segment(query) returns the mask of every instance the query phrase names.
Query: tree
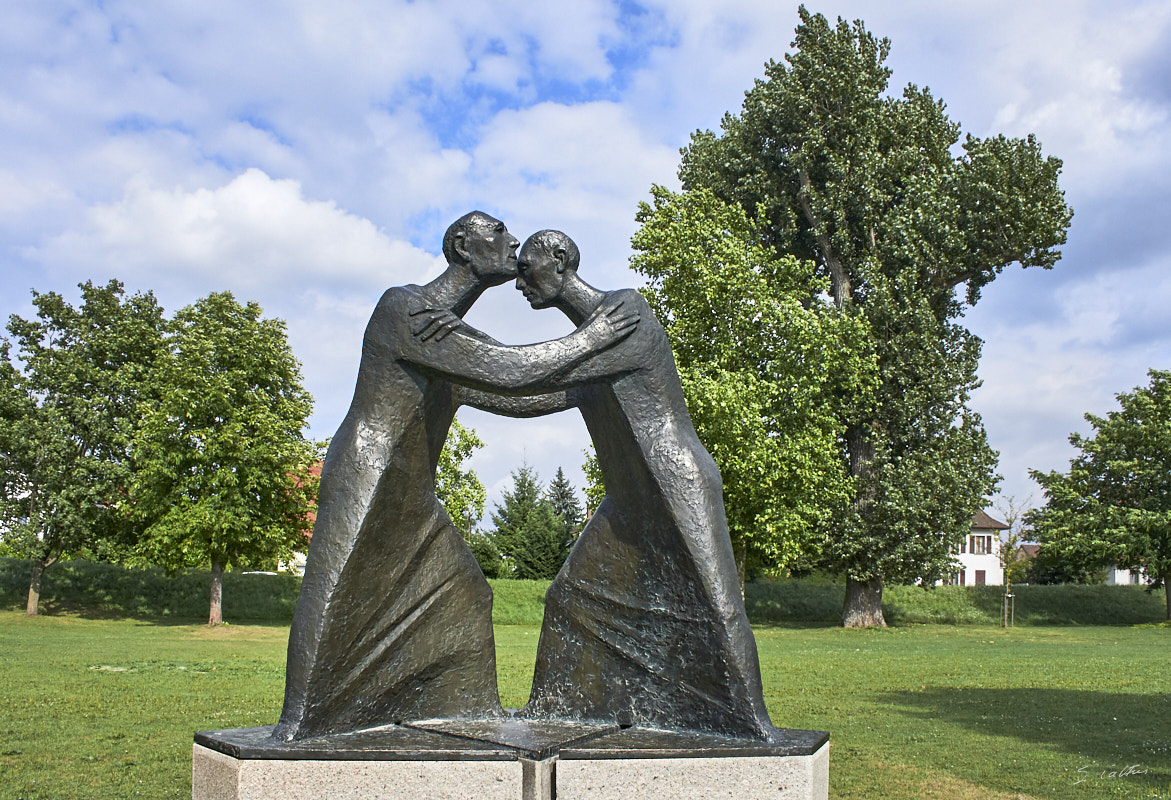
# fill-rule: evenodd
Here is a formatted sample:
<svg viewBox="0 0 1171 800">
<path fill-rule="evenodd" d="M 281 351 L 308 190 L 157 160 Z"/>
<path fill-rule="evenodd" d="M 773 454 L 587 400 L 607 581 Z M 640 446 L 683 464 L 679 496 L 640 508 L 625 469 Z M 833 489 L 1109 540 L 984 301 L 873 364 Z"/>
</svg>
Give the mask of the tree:
<svg viewBox="0 0 1171 800">
<path fill-rule="evenodd" d="M 981 422 L 968 406 L 982 343 L 957 321 L 1007 265 L 1050 268 L 1058 261 L 1071 215 L 1057 182 L 1061 161 L 1043 155 L 1035 138 L 966 137 L 960 146 L 959 128 L 928 90 L 909 84 L 898 97 L 887 95 L 889 40 L 875 38 L 860 21 L 830 23 L 802 7 L 793 50 L 782 63 L 768 62 L 765 77 L 748 90 L 740 116 L 725 115 L 720 134 L 699 130 L 683 153 L 680 175 L 685 191 L 709 188 L 722 200 L 742 206 L 750 219 L 761 220 L 765 242 L 779 254 L 815 262 L 818 276 L 828 279 L 830 299 L 844 315 L 861 317 L 877 362 L 879 387 L 873 404 L 860 403 L 841 420 L 846 434 L 839 455 L 852 483 L 852 500 L 827 529 L 823 565 L 847 577 L 843 625 L 882 625 L 881 592 L 886 582 L 932 582 L 943 575 L 973 515 L 995 487 L 995 453 L 988 447 Z M 812 285 L 807 303 L 818 298 Z"/>
<path fill-rule="evenodd" d="M 551 505 L 543 495 L 536 472 L 525 465 L 512 473 L 513 489 L 503 493 L 503 501 L 491 515 L 495 528 L 491 538 L 502 556 L 511 577 L 522 579 L 550 579 L 556 576 L 567 555 L 561 543 L 561 525 Z"/>
<path fill-rule="evenodd" d="M 162 352 L 162 310 L 151 293 L 126 296 L 122 283 L 112 280 L 104 286 L 81 283 L 81 306 L 75 309 L 58 294 L 32 292 L 37 318 L 29 321 L 13 314 L 8 326 L 24 369 L 20 371 L 9 360 L 10 342 L 0 343 L 0 403 L 3 413 L 0 422 L 0 531 L 10 551 L 32 561 L 26 614 L 38 615 L 42 575 L 52 565 L 69 554 L 110 559 L 136 535 L 130 520 L 116 510 L 129 488 L 136 465 L 131 443 L 139 418 L 138 405 L 151 397 L 150 372 Z"/>
<path fill-rule="evenodd" d="M 505 569 L 500 553 L 490 538 L 476 528 L 485 511 L 486 491 L 475 470 L 463 468 L 463 463 L 478 449 L 485 445 L 474 429 L 466 427 L 454 420 L 440 455 L 435 478 L 437 496 L 472 551 L 486 577 L 493 578 L 500 577 Z"/>
<path fill-rule="evenodd" d="M 606 495 L 603 477 L 592 442 L 588 448 L 582 451 L 585 458 L 582 468 L 586 481 L 584 492 L 586 499 L 585 517 L 588 519 L 598 507 Z"/>
<path fill-rule="evenodd" d="M 585 521 L 583 510 L 576 496 L 576 491 L 564 474 L 563 470 L 560 466 L 553 480 L 546 491 L 546 498 L 559 522 L 559 534 L 561 547 L 567 552 L 571 549 Z"/>
<path fill-rule="evenodd" d="M 471 536 L 484 514 L 486 501 L 486 490 L 473 469 L 463 469 L 463 464 L 478 449 L 485 445 L 474 429 L 463 426 L 458 420 L 454 420 L 440 455 L 435 476 L 436 495 L 444 506 L 450 518 L 466 539 Z"/>
<path fill-rule="evenodd" d="M 1002 539 L 999 558 L 1004 574 L 1006 589 L 1014 582 L 1020 582 L 1025 579 L 1029 565 L 1018 557 L 1018 548 L 1025 539 L 1026 528 L 1024 518 L 1032 499 L 1031 495 L 1018 502 L 1014 496 L 1003 497 L 994 505 L 1008 527 Z"/>
<path fill-rule="evenodd" d="M 843 434 L 844 405 L 868 404 L 873 391 L 874 359 L 868 348 L 864 323 L 823 299 L 810 299 L 810 291 L 819 285 L 812 262 L 777 255 L 741 207 L 727 204 L 702 187 L 679 195 L 657 186 L 652 189 L 653 205 L 642 204 L 636 218 L 642 225 L 634 237 L 632 267 L 649 279 L 644 293 L 671 340 L 690 414 L 700 437 L 720 468 L 728 521 L 742 586 L 749 560 L 779 569 L 809 558 L 835 511 L 849 503 L 851 486 L 837 453 Z"/>
<path fill-rule="evenodd" d="M 1047 505 L 1028 516 L 1043 550 L 1071 564 L 1103 567 L 1113 564 L 1129 570 L 1144 570 L 1150 590 L 1163 586 L 1167 597 L 1167 620 L 1171 620 L 1171 469 L 1171 371 L 1149 370 L 1150 385 L 1116 395 L 1121 408 L 1104 416 L 1084 415 L 1094 430 L 1090 436 L 1070 435 L 1070 443 L 1080 451 L 1066 473 L 1031 471 L 1031 476 L 1043 487 Z"/>
<path fill-rule="evenodd" d="M 308 472 L 318 453 L 303 433 L 312 400 L 301 384 L 300 368 L 287 343 L 283 320 L 261 319 L 262 309 L 255 303 L 240 304 L 227 292 L 209 295 L 175 314 L 169 339 L 170 350 L 155 372 L 161 398 L 146 413 L 134 446 L 141 465 L 130 496 L 133 512 L 150 523 L 136 549 L 136 559 L 174 570 L 198 566 L 212 569 L 209 625 L 222 623 L 222 573 L 229 567 L 270 568 L 302 546 L 317 485 Z"/>
</svg>

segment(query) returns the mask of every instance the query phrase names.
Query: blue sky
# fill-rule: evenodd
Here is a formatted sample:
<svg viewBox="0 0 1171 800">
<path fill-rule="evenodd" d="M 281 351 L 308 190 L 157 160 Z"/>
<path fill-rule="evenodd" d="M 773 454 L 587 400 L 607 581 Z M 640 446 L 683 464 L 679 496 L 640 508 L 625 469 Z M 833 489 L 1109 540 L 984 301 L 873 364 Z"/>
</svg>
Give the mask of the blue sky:
<svg viewBox="0 0 1171 800">
<path fill-rule="evenodd" d="M 438 274 L 441 231 L 474 207 L 498 215 L 520 239 L 543 227 L 566 230 L 582 247 L 582 276 L 602 289 L 639 284 L 627 266 L 636 207 L 655 182 L 675 187 L 678 152 L 694 129 L 716 127 L 770 60 L 783 57 L 797 22 L 796 5 L 749 1 L 423 2 L 64 2 L 8 2 L 0 42 L 0 313 L 30 314 L 29 288 L 75 296 L 77 281 L 119 278 L 132 290 L 153 289 L 169 312 L 215 290 L 229 289 L 285 319 L 315 405 L 312 435 L 330 436 L 350 403 L 364 323 L 383 289 Z M 806 4 L 830 17 L 863 18 L 871 30 L 892 40 L 893 87 L 928 84 L 967 133 L 1038 136 L 1046 151 L 1065 160 L 1062 182 L 1075 215 L 1064 259 L 1051 272 L 1009 270 L 986 290 L 967 322 L 986 341 L 975 402 L 1001 459 L 1004 494 L 1041 501 L 1026 470 L 1064 468 L 1072 452 L 1066 436 L 1088 428 L 1081 414 L 1114 409 L 1114 394 L 1146 382 L 1146 369 L 1171 367 L 1171 124 L 1171 6 L 1168 2 L 987 0 L 970 4 L 874 0 Z M 488 444 L 473 463 L 496 498 L 513 468 L 527 460 L 547 480 L 562 465 L 576 482 L 588 435 L 574 413 L 518 422 L 462 411 Z M 560 336 L 571 328 L 555 311 L 533 312 L 515 291 L 503 286 L 485 295 L 467 319 L 504 342 L 519 343 Z"/>
</svg>

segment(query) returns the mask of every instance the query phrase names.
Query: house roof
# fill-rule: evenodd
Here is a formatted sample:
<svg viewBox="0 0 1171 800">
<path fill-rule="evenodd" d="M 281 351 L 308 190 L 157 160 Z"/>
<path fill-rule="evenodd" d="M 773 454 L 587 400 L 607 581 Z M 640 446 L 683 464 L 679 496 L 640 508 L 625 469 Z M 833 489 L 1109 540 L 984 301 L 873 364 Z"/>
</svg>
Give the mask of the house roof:
<svg viewBox="0 0 1171 800">
<path fill-rule="evenodd" d="M 982 530 L 1007 530 L 1009 526 L 991 517 L 984 510 L 979 510 L 974 517 L 971 526 L 973 530 L 981 529 Z"/>
</svg>

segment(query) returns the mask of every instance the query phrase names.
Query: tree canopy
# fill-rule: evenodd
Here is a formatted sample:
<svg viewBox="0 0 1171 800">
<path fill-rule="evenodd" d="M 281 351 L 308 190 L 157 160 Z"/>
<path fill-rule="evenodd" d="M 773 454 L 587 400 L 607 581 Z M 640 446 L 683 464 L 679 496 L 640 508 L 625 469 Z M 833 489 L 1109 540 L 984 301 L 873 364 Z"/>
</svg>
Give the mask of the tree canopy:
<svg viewBox="0 0 1171 800">
<path fill-rule="evenodd" d="M 813 558 L 826 525 L 851 499 L 851 484 L 837 453 L 843 436 L 844 403 L 857 409 L 872 401 L 875 367 L 863 319 L 844 313 L 824 299 L 810 299 L 811 293 L 828 285 L 814 274 L 814 263 L 780 254 L 765 244 L 761 229 L 740 206 L 727 204 L 703 187 L 679 195 L 657 186 L 652 189 L 653 205 L 641 204 L 637 219 L 642 226 L 633 238 L 632 267 L 649 279 L 644 293 L 671 341 L 691 417 L 701 438 L 721 470 L 729 526 L 742 579 L 749 560 L 782 569 Z"/>
<path fill-rule="evenodd" d="M 1068 472 L 1030 473 L 1045 491 L 1046 505 L 1029 516 L 1043 553 L 1061 563 L 1101 567 L 1112 565 L 1131 570 L 1142 570 L 1152 590 L 1161 585 L 1166 589 L 1171 578 L 1171 371 L 1150 370 L 1150 385 L 1117 395 L 1121 410 L 1108 412 L 1105 417 L 1085 414 L 1094 431 L 1090 436 L 1071 434 L 1070 443 L 1081 452 L 1071 460 Z M 1167 618 L 1171 621 L 1171 590 L 1167 593 Z"/>
<path fill-rule="evenodd" d="M 138 424 L 140 404 L 153 399 L 152 369 L 164 351 L 162 310 L 151 293 L 127 296 L 121 283 L 112 280 L 103 286 L 81 283 L 81 304 L 76 309 L 57 293 L 32 293 L 37 318 L 29 320 L 13 315 L 7 325 L 23 369 L 10 362 L 11 343 L 0 343 L 0 488 L 0 533 L 10 552 L 32 561 L 27 614 L 38 614 L 41 577 L 45 569 L 64 556 L 75 555 L 109 558 L 134 539 L 133 522 L 118 510 L 131 485 L 135 458 L 132 442 Z"/>
<path fill-rule="evenodd" d="M 1072 214 L 1057 183 L 1061 160 L 1043 155 L 1036 138 L 964 137 L 930 90 L 909 83 L 899 96 L 888 94 L 890 41 L 876 38 L 861 21 L 832 24 L 802 7 L 792 51 L 781 62 L 771 61 L 746 96 L 740 115 L 725 115 L 719 132 L 697 131 L 683 152 L 680 175 L 685 193 L 707 189 L 724 202 L 740 206 L 774 254 L 814 262 L 813 277 L 828 281 L 828 296 L 844 316 L 857 320 L 864 342 L 849 345 L 874 354 L 878 383 L 873 402 L 845 403 L 839 422 L 844 434 L 836 453 L 850 481 L 851 501 L 834 510 L 835 519 L 824 528 L 823 566 L 847 576 L 844 625 L 882 624 L 881 593 L 884 582 L 931 582 L 951 569 L 950 551 L 966 533 L 973 515 L 994 488 L 996 455 L 988 445 L 980 418 L 967 404 L 976 385 L 980 341 L 959 323 L 965 307 L 977 302 L 984 287 L 1011 264 L 1049 269 L 1058 260 Z M 804 304 L 816 303 L 825 284 L 809 280 Z"/>
<path fill-rule="evenodd" d="M 136 548 L 137 559 L 173 570 L 194 566 L 211 566 L 213 586 L 209 623 L 222 622 L 220 575 L 229 566 L 270 569 L 303 547 L 317 483 L 308 472 L 319 453 L 303 433 L 312 400 L 302 386 L 299 364 L 288 347 L 283 320 L 262 318 L 262 309 L 255 303 L 240 304 L 227 292 L 212 294 L 175 313 L 167 352 L 154 373 L 161 397 L 146 412 L 134 446 L 140 464 L 128 505 L 149 525 Z"/>
</svg>

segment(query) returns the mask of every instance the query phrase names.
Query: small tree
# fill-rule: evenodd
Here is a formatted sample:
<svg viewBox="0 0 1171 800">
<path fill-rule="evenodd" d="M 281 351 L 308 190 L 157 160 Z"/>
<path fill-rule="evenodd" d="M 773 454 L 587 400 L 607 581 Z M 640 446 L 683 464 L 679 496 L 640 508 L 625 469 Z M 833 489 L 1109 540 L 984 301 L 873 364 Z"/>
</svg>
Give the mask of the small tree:
<svg viewBox="0 0 1171 800">
<path fill-rule="evenodd" d="M 464 469 L 464 463 L 478 449 L 484 446 L 475 429 L 463 426 L 458 420 L 454 420 L 439 458 L 435 476 L 435 492 L 448 514 L 465 539 L 469 539 L 483 516 L 486 503 L 486 490 L 473 469 Z"/>
<path fill-rule="evenodd" d="M 1079 451 L 1066 473 L 1032 471 L 1031 476 L 1045 489 L 1046 505 L 1028 516 L 1044 551 L 1065 562 L 1084 568 L 1110 566 L 1144 571 L 1150 589 L 1165 587 L 1167 620 L 1171 620 L 1171 421 L 1171 371 L 1150 370 L 1150 385 L 1116 395 L 1122 409 L 1100 417 L 1087 413 L 1085 417 L 1095 431 L 1087 437 L 1072 433 L 1070 441 Z"/>
<path fill-rule="evenodd" d="M 581 467 L 586 480 L 584 491 L 586 502 L 585 515 L 587 519 L 596 511 L 606 494 L 603 477 L 592 442 L 589 447 L 582 452 L 586 459 Z"/>
<path fill-rule="evenodd" d="M 132 521 L 117 511 L 126 494 L 136 466 L 131 444 L 139 419 L 139 404 L 151 399 L 150 371 L 162 352 L 162 310 L 151 293 L 126 296 L 121 283 L 112 280 L 102 287 L 89 282 L 81 284 L 81 307 L 73 308 L 58 293 L 32 293 L 38 317 L 31 321 L 12 315 L 8 326 L 25 369 L 19 370 L 9 361 L 10 343 L 0 342 L 0 532 L 10 551 L 32 561 L 26 614 L 38 615 L 42 576 L 47 568 L 69 554 L 112 559 L 136 537 Z"/>
<path fill-rule="evenodd" d="M 559 531 L 562 548 L 567 551 L 571 549 L 585 521 L 583 510 L 576 496 L 576 491 L 564 474 L 563 470 L 560 466 L 553 480 L 547 489 L 546 498 L 560 523 Z"/>
<path fill-rule="evenodd" d="M 542 492 L 537 474 L 526 464 L 512 473 L 513 489 L 505 492 L 492 517 L 495 528 L 491 538 L 501 554 L 511 577 L 522 579 L 550 579 L 556 576 L 567 555 L 561 541 L 562 526 L 552 507 Z"/>
<path fill-rule="evenodd" d="M 1012 583 L 1024 581 L 1029 565 L 1018 557 L 1018 548 L 1025 539 L 1025 531 L 1024 516 L 1032 499 L 1031 495 L 1019 502 L 1013 496 L 1003 497 L 994 505 L 1008 527 L 1002 538 L 999 559 L 1004 573 L 1006 590 Z"/>
<path fill-rule="evenodd" d="M 314 446 L 303 435 L 312 400 L 302 386 L 299 364 L 288 347 L 283 320 L 261 319 L 262 309 L 255 303 L 240 305 L 230 293 L 214 293 L 175 314 L 170 340 L 170 351 L 155 373 L 161 399 L 146 414 L 135 447 L 141 466 L 131 496 L 134 512 L 150 523 L 136 550 L 136 559 L 174 570 L 194 566 L 211 566 L 210 625 L 222 623 L 222 574 L 231 566 L 270 568 L 302 546 L 317 485 L 308 472 L 317 454 Z"/>
<path fill-rule="evenodd" d="M 490 538 L 476 528 L 484 515 L 486 500 L 485 488 L 473 469 L 464 469 L 463 464 L 478 449 L 485 445 L 474 429 L 463 426 L 458 420 L 454 420 L 440 455 L 435 478 L 437 496 L 473 553 L 485 576 L 491 578 L 501 577 L 504 567 L 501 555 Z"/>
</svg>

